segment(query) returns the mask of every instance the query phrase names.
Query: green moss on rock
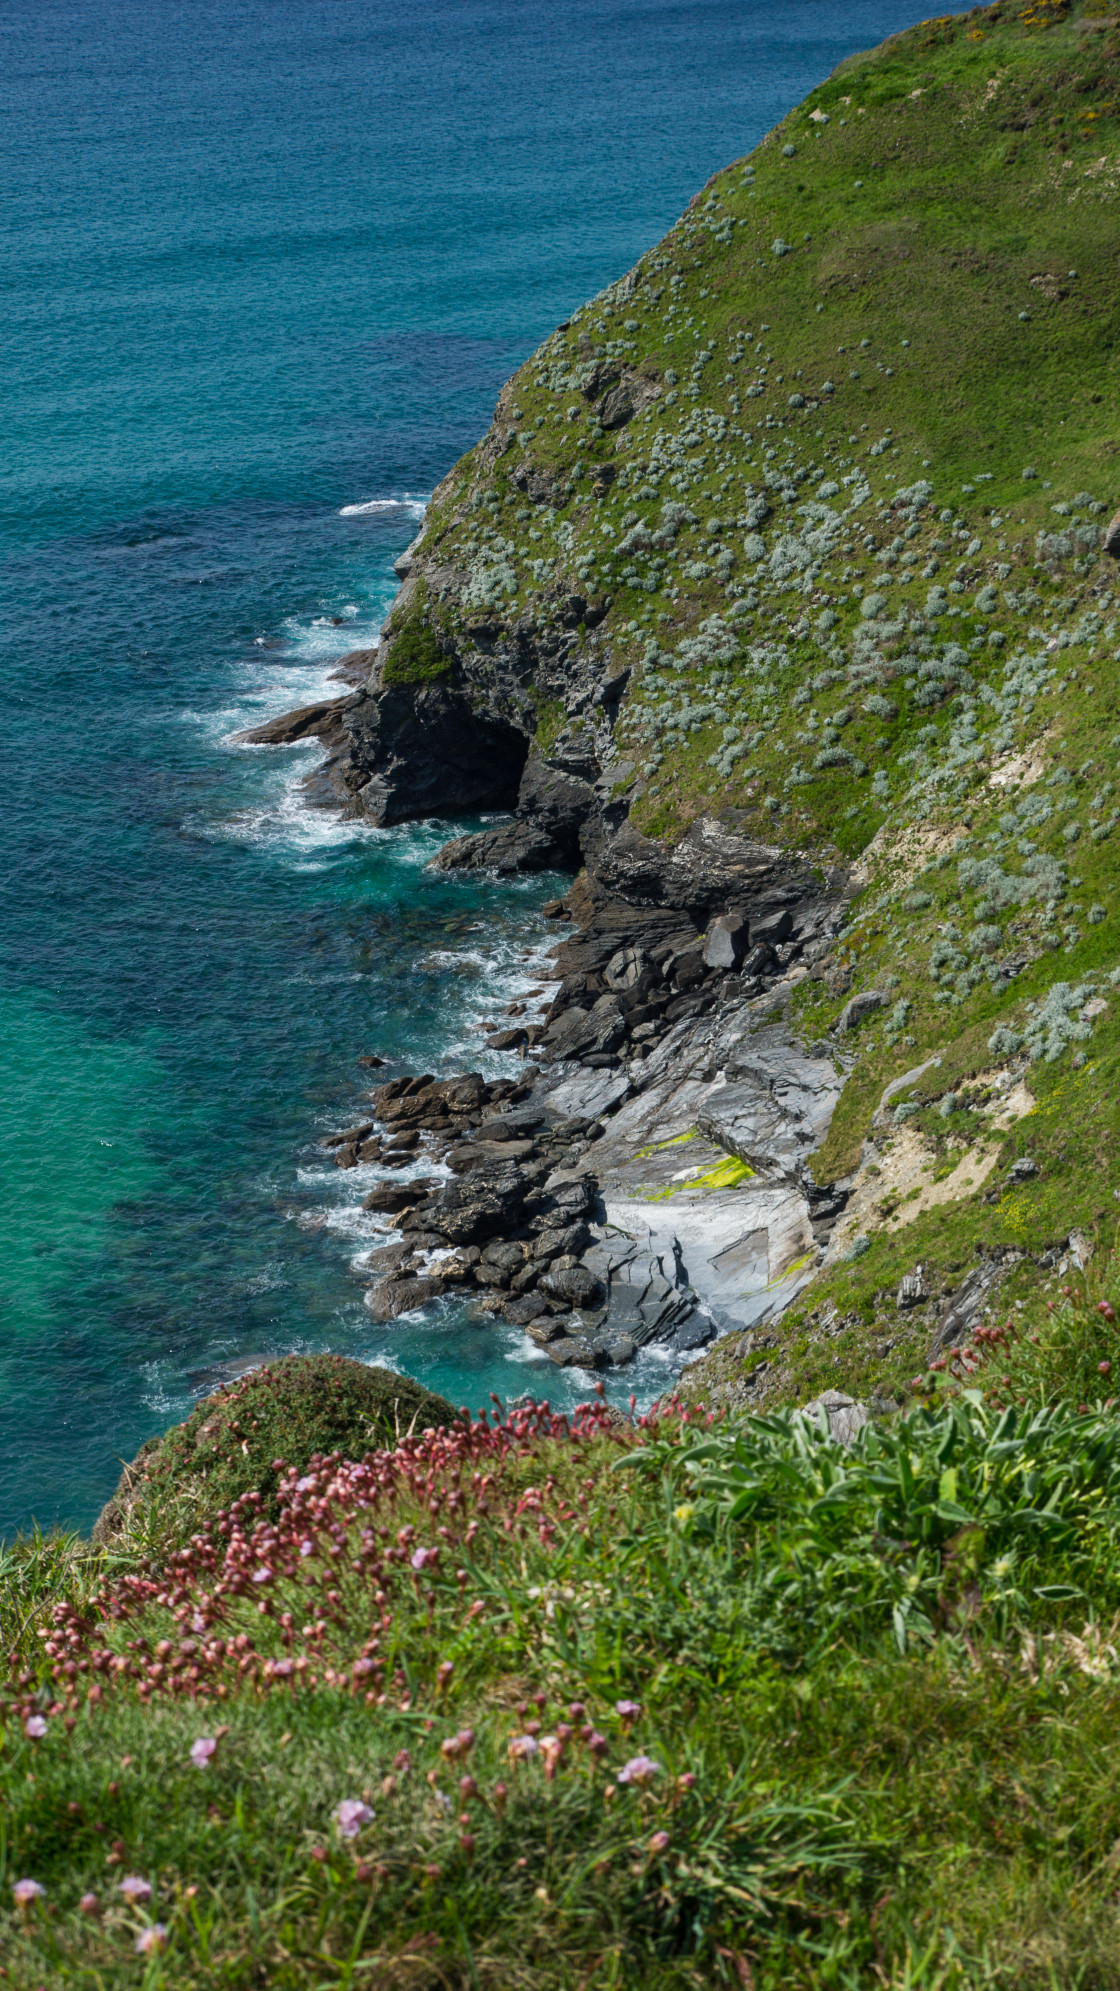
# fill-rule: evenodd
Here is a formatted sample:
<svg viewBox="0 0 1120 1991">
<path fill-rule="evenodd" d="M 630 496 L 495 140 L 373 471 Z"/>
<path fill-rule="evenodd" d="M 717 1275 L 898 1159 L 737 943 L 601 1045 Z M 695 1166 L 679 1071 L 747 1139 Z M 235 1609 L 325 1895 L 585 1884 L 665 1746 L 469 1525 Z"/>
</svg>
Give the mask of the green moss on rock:
<svg viewBox="0 0 1120 1991">
<path fill-rule="evenodd" d="M 381 675 L 382 685 L 386 687 L 414 685 L 437 680 L 450 674 L 451 665 L 430 626 L 419 615 L 408 620 L 394 639 Z"/>
</svg>

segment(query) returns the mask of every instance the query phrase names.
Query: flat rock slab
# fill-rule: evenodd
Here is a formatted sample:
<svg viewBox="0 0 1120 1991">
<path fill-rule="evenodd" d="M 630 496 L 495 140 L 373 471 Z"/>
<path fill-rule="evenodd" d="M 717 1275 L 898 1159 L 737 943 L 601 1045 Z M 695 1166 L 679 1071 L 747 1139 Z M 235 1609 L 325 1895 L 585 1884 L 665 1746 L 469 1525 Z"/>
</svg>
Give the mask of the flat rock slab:
<svg viewBox="0 0 1120 1991">
<path fill-rule="evenodd" d="M 626 1071 L 597 1071 L 593 1070 L 564 1077 L 541 1096 L 549 1112 L 556 1117 L 593 1120 L 610 1111 L 628 1096 L 632 1083 Z"/>
</svg>

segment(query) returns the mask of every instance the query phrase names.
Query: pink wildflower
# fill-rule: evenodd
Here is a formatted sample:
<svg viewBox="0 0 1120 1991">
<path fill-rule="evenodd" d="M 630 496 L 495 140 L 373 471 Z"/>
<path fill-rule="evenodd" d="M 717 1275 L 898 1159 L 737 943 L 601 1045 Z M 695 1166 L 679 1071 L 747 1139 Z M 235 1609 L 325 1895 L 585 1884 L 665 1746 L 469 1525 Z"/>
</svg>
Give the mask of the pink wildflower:
<svg viewBox="0 0 1120 1991">
<path fill-rule="evenodd" d="M 158 1954 L 165 1948 L 169 1932 L 164 1924 L 158 1922 L 144 1930 L 136 1937 L 135 1950 L 142 1955 Z"/>
<path fill-rule="evenodd" d="M 622 1784 L 630 1784 L 647 1785 L 661 1770 L 661 1766 L 647 1755 L 638 1755 L 628 1761 L 617 1774 L 617 1783 Z"/>
<path fill-rule="evenodd" d="M 128 1874 L 119 1885 L 119 1889 L 131 1906 L 151 1899 L 152 1889 L 151 1884 L 142 1877 Z"/>
<path fill-rule="evenodd" d="M 40 1883 L 30 1878 L 25 1878 L 16 1882 L 13 1887 L 13 1894 L 16 1905 L 22 1910 L 29 1908 L 34 1901 L 45 1896 L 46 1890 Z"/>
<path fill-rule="evenodd" d="M 341 1802 L 336 1808 L 334 1816 L 341 1837 L 352 1840 L 374 1817 L 374 1811 L 361 1800 L 349 1799 Z"/>
<path fill-rule="evenodd" d="M 214 1755 L 218 1746 L 215 1739 L 203 1736 L 196 1739 L 192 1745 L 189 1753 L 192 1764 L 199 1769 L 205 1769 Z"/>
<path fill-rule="evenodd" d="M 80 1898 L 79 1909 L 82 1914 L 91 1917 L 98 1917 L 101 1912 L 101 1904 L 98 1896 L 92 1892 L 88 1892 Z"/>
<path fill-rule="evenodd" d="M 665 1851 L 670 1843 L 670 1834 L 664 1830 L 659 1830 L 652 1835 L 648 1844 L 648 1851 L 654 1855 L 659 1855 Z"/>
<path fill-rule="evenodd" d="M 511 1761 L 528 1760 L 538 1753 L 538 1744 L 536 1738 L 529 1735 L 523 1735 L 511 1739 L 508 1750 Z"/>
<path fill-rule="evenodd" d="M 31 1739 L 40 1739 L 46 1736 L 48 1729 L 48 1724 L 45 1718 L 40 1715 L 31 1715 L 24 1722 L 24 1733 Z"/>
</svg>

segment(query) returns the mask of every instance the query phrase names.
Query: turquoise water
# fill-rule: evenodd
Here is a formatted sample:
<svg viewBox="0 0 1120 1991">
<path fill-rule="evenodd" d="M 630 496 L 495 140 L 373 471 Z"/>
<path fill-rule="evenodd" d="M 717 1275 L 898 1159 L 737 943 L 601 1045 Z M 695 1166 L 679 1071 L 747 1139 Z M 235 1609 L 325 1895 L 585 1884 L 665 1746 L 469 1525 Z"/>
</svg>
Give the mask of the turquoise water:
<svg viewBox="0 0 1120 1991">
<path fill-rule="evenodd" d="M 906 23 L 916 10 L 890 0 L 724 4 L 401 4 L 390 0 L 191 0 L 191 5 L 0 0 L 4 437 L 0 460 L 0 628 L 4 699 L 0 929 L 0 1528 L 89 1520 L 142 1438 L 184 1413 L 222 1362 L 321 1346 L 392 1362 L 471 1404 L 545 1383 L 522 1335 L 447 1311 L 422 1325 L 374 1326 L 361 1304 L 360 1261 L 374 1234 L 357 1206 L 369 1179 L 325 1166 L 314 1137 L 361 1112 L 364 1051 L 433 1071 L 483 1066 L 476 1024 L 525 986 L 548 935 L 537 911 L 554 880 L 512 887 L 436 880 L 425 861 L 457 824 L 364 831 L 305 808 L 298 784 L 318 749 L 246 750 L 230 743 L 239 726 L 329 692 L 332 661 L 373 640 L 427 492 L 488 421 L 501 380 L 562 316 L 633 262 L 716 167 L 743 152 L 841 56 Z M 648 1396 L 659 1380 L 652 1357 L 635 1383 Z M 577 1386 L 547 1370 L 554 1402 Z"/>
</svg>

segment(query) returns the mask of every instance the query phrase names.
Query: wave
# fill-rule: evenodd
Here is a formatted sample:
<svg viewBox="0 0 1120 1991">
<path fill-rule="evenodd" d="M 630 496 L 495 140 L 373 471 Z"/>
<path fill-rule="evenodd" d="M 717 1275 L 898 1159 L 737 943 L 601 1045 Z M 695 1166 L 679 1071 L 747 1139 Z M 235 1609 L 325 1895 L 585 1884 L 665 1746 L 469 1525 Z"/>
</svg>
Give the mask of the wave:
<svg viewBox="0 0 1120 1991">
<path fill-rule="evenodd" d="M 338 516 L 344 517 L 369 515 L 384 512 L 404 511 L 408 515 L 415 518 L 424 517 L 430 499 L 405 494 L 402 498 L 376 498 L 345 506 L 340 509 Z"/>
</svg>

